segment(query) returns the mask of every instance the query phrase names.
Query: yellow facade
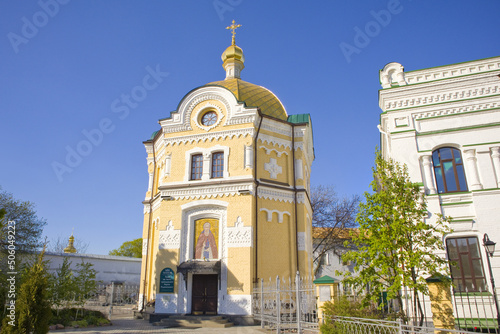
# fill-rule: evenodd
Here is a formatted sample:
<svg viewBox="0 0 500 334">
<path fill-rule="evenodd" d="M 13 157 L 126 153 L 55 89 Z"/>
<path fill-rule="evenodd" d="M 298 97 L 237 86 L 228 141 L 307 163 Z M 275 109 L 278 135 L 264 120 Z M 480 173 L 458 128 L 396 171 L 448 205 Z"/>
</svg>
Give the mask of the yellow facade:
<svg viewBox="0 0 500 334">
<path fill-rule="evenodd" d="M 143 258 L 141 277 L 141 304 L 155 300 L 156 313 L 181 313 L 212 314 L 214 306 L 217 314 L 251 315 L 251 297 L 253 285 L 259 278 L 293 277 L 298 270 L 302 276 L 311 276 L 312 266 L 311 209 L 309 201 L 309 180 L 311 164 L 314 158 L 310 115 L 288 116 L 281 103 L 273 93 L 262 87 L 244 82 L 239 77 L 244 59 L 241 49 L 234 45 L 241 57 L 232 57 L 226 49 L 223 60 L 226 71 L 226 81 L 212 83 L 194 89 L 185 96 L 170 117 L 160 120 L 161 129 L 145 142 L 148 166 L 149 182 L 144 203 Z M 175 273 L 174 283 L 159 274 L 167 267 Z M 212 285 L 211 281 L 218 282 L 215 291 Z"/>
</svg>

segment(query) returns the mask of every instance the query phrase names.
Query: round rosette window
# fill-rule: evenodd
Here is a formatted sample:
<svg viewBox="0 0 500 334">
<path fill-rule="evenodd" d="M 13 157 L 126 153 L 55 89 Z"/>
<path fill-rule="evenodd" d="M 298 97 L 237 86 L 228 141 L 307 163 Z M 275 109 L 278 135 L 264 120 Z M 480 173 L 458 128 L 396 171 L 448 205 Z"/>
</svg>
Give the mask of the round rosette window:
<svg viewBox="0 0 500 334">
<path fill-rule="evenodd" d="M 211 126 L 215 124 L 216 124 L 218 117 L 216 112 L 212 110 L 204 113 L 201 118 L 201 124 L 204 126 Z"/>
</svg>

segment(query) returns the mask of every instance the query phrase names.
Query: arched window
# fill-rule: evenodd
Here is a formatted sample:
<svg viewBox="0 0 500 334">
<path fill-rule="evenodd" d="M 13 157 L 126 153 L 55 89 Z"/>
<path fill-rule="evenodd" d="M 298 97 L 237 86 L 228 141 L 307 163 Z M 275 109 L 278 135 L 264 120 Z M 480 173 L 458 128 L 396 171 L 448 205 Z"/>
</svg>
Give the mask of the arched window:
<svg viewBox="0 0 500 334">
<path fill-rule="evenodd" d="M 464 171 L 463 162 L 460 151 L 459 149 L 448 147 L 444 147 L 433 151 L 432 155 L 435 175 L 438 191 L 438 193 L 443 193 L 467 191 L 467 185 Z"/>
</svg>

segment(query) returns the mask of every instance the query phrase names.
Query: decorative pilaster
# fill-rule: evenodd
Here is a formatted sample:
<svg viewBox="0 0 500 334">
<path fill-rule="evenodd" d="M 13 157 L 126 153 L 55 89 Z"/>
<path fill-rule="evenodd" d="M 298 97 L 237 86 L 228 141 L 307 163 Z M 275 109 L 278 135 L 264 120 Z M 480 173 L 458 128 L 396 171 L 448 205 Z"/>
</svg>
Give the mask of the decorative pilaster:
<svg viewBox="0 0 500 334">
<path fill-rule="evenodd" d="M 426 189 L 427 194 L 435 194 L 437 193 L 433 175 L 432 157 L 433 156 L 429 155 L 422 156 L 423 171 Z"/>
<path fill-rule="evenodd" d="M 209 153 L 204 153 L 203 156 L 203 169 L 202 180 L 209 180 L 210 178 L 210 162 L 211 154 Z"/>
<path fill-rule="evenodd" d="M 469 182 L 469 189 L 472 190 L 479 190 L 483 189 L 483 187 L 480 181 L 477 166 L 477 160 L 474 149 L 469 149 L 471 150 L 465 150 L 464 153 L 466 163 L 468 168 L 467 170 L 468 174 L 467 173 L 467 178 Z"/>
<path fill-rule="evenodd" d="M 171 153 L 167 153 L 169 154 L 166 154 L 164 164 L 164 177 L 171 175 L 170 174 L 171 168 Z"/>
<path fill-rule="evenodd" d="M 148 189 L 148 192 L 152 191 L 153 183 L 153 173 L 149 173 Z"/>
<path fill-rule="evenodd" d="M 252 168 L 253 166 L 253 146 L 251 145 L 245 145 L 244 150 L 245 153 L 244 158 L 244 168 Z"/>
<path fill-rule="evenodd" d="M 491 148 L 491 155 L 494 167 L 494 169 L 496 176 L 497 183 L 497 187 L 500 188 L 500 147 L 498 146 Z"/>
</svg>

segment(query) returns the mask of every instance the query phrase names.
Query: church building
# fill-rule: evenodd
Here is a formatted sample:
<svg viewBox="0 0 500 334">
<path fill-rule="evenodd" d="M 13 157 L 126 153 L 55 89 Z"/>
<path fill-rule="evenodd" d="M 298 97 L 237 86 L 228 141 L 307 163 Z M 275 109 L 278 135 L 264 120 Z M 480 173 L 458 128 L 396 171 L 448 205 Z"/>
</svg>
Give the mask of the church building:
<svg viewBox="0 0 500 334">
<path fill-rule="evenodd" d="M 258 279 L 293 278 L 298 270 L 302 277 L 310 277 L 312 269 L 311 208 L 309 197 L 311 165 L 314 159 L 312 124 L 309 114 L 288 115 L 282 103 L 271 91 L 261 86 L 244 81 L 240 78 L 245 59 L 242 49 L 235 44 L 235 29 L 240 26 L 232 23 L 232 44 L 221 54 L 226 79 L 212 82 L 192 90 L 184 96 L 170 116 L 160 120 L 161 129 L 144 142 L 147 154 L 149 184 L 144 203 L 143 252 L 141 275 L 140 307 L 155 300 L 155 313 L 174 314 L 190 314 L 251 315 L 252 289 Z"/>
</svg>

